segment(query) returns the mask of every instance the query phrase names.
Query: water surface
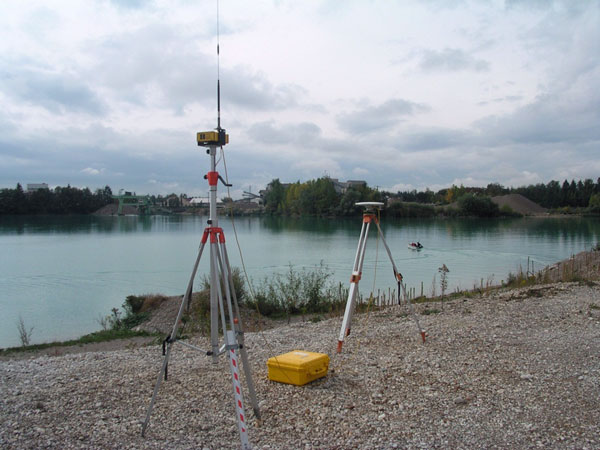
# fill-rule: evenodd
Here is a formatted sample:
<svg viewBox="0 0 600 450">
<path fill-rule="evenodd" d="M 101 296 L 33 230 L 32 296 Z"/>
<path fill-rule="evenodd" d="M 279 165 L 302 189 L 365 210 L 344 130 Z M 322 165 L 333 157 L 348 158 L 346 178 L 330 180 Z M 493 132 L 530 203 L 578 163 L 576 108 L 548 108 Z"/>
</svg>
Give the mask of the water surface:
<svg viewBox="0 0 600 450">
<path fill-rule="evenodd" d="M 99 329 L 98 319 L 108 314 L 113 307 L 120 307 L 127 295 L 154 293 L 177 295 L 184 292 L 196 256 L 206 217 L 174 216 L 137 217 L 53 216 L 49 217 L 0 217 L 0 347 L 20 345 L 17 327 L 20 316 L 28 328 L 33 327 L 32 343 L 72 338 Z M 430 293 L 433 279 L 442 263 L 449 268 L 449 289 L 468 288 L 493 280 L 496 284 L 521 266 L 525 269 L 529 257 L 537 269 L 591 247 L 600 241 L 600 223 L 593 218 L 525 218 L 521 219 L 430 219 L 382 220 L 382 228 L 398 268 L 410 287 Z M 235 227 L 249 275 L 255 283 L 276 272 L 285 272 L 291 265 L 298 269 L 318 267 L 321 262 L 332 272 L 332 279 L 346 284 L 349 279 L 361 227 L 361 218 L 338 220 L 270 218 L 236 218 Z M 390 261 L 373 230 L 368 240 L 361 290 L 366 295 L 373 288 L 385 290 L 394 287 Z M 231 265 L 241 266 L 233 228 L 229 219 L 221 218 L 219 225 L 224 228 Z M 426 248 L 417 252 L 407 249 L 408 242 L 419 240 Z M 202 259 L 196 284 L 208 268 L 208 253 Z"/>
</svg>

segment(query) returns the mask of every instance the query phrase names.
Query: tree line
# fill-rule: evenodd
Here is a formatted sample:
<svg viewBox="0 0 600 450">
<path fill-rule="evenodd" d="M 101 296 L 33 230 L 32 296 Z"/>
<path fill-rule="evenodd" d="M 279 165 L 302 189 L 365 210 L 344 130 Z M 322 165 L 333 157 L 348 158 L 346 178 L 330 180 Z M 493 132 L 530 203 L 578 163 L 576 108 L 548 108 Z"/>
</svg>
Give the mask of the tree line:
<svg viewBox="0 0 600 450">
<path fill-rule="evenodd" d="M 19 183 L 15 189 L 0 189 L 0 214 L 10 215 L 35 214 L 89 214 L 113 202 L 112 191 L 108 185 L 93 192 L 88 188 L 80 189 L 69 185 L 65 187 L 57 187 L 53 189 L 38 189 L 32 192 L 25 192 Z"/>
<path fill-rule="evenodd" d="M 600 178 L 595 182 L 591 179 L 580 180 L 576 182 L 575 180 L 560 182 L 553 180 L 546 184 L 541 183 L 515 188 L 507 188 L 497 183 L 490 183 L 485 188 L 475 187 L 454 186 L 435 192 L 428 189 L 419 192 L 415 190 L 399 192 L 394 195 L 403 201 L 408 202 L 439 204 L 448 204 L 456 201 L 465 194 L 483 195 L 491 197 L 512 194 L 520 194 L 543 207 L 548 209 L 567 208 L 583 208 L 590 207 L 590 201 L 594 202 L 593 195 L 600 195 Z"/>
<path fill-rule="evenodd" d="M 553 180 L 549 182 L 515 188 L 507 188 L 497 183 L 490 183 L 485 188 L 456 186 L 434 192 L 428 189 L 421 191 L 400 191 L 393 193 L 370 188 L 366 183 L 350 186 L 342 193 L 338 192 L 334 183 L 329 177 L 314 180 L 285 184 L 274 178 L 268 185 L 263 199 L 264 211 L 268 214 L 282 215 L 347 216 L 361 214 L 361 208 L 355 206 L 357 202 L 374 201 L 387 203 L 384 214 L 395 217 L 432 217 L 438 215 L 472 215 L 486 217 L 512 214 L 509 210 L 502 211 L 491 201 L 491 197 L 509 194 L 519 194 L 548 209 L 577 208 L 596 214 L 600 214 L 600 178 L 595 182 L 590 179 L 560 183 Z M 18 183 L 15 189 L 0 189 L 0 214 L 89 214 L 114 201 L 111 188 L 106 186 L 93 192 L 88 188 L 81 189 L 69 186 L 25 192 Z M 456 208 L 440 208 L 441 205 L 456 205 Z M 152 196 L 154 204 L 156 198 Z"/>
<path fill-rule="evenodd" d="M 600 177 L 595 184 L 591 179 L 559 183 L 553 180 L 546 184 L 542 183 L 516 188 L 507 188 L 497 183 L 490 183 L 485 188 L 456 186 L 434 192 L 428 189 L 421 191 L 416 190 L 393 193 L 371 189 L 365 184 L 350 187 L 342 193 L 337 192 L 331 179 L 326 177 L 301 183 L 282 184 L 279 179 L 274 179 L 268 185 L 263 199 L 266 214 L 289 215 L 345 216 L 359 214 L 362 210 L 355 206 L 355 202 L 374 201 L 383 202 L 387 204 L 384 214 L 395 217 L 432 217 L 438 215 L 457 215 L 487 217 L 516 215 L 508 206 L 500 210 L 490 197 L 511 194 L 520 194 L 547 209 L 578 208 L 596 214 L 600 213 Z M 440 208 L 446 205 L 455 205 L 451 208 Z"/>
<path fill-rule="evenodd" d="M 366 201 L 384 201 L 383 193 L 363 185 L 351 186 L 342 194 L 337 192 L 332 180 L 326 177 L 302 183 L 298 182 L 285 185 L 281 183 L 279 179 L 275 179 L 268 184 L 263 200 L 265 212 L 269 214 L 294 215 L 339 216 L 354 215 L 361 209 L 355 206 L 355 202 Z"/>
</svg>

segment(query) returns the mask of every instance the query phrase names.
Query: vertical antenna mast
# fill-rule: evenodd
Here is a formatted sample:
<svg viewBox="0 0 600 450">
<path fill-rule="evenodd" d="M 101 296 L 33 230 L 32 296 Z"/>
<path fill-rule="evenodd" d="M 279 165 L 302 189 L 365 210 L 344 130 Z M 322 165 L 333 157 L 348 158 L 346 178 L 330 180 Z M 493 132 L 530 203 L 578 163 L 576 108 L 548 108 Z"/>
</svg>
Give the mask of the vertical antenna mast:
<svg viewBox="0 0 600 450">
<path fill-rule="evenodd" d="M 219 0 L 217 0 L 217 123 L 218 121 L 217 131 L 221 131 L 220 112 L 220 41 L 219 18 Z"/>
<path fill-rule="evenodd" d="M 217 52 L 217 126 L 216 131 L 202 132 L 197 133 L 197 141 L 199 146 L 209 147 L 214 146 L 214 150 L 216 153 L 216 147 L 221 147 L 225 145 L 230 141 L 225 129 L 224 130 L 221 126 L 220 90 L 220 29 L 219 16 L 219 1 L 217 0 L 217 44 L 216 48 Z M 214 167 L 210 170 L 216 173 L 216 172 Z M 206 151 L 210 154 L 209 150 Z"/>
</svg>

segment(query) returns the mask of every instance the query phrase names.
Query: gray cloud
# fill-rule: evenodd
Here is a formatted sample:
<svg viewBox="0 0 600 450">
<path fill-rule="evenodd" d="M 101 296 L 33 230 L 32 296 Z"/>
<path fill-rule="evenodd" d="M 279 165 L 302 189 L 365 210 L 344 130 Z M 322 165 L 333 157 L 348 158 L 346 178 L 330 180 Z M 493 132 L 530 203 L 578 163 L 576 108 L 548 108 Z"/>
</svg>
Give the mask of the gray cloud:
<svg viewBox="0 0 600 450">
<path fill-rule="evenodd" d="M 479 72 L 489 71 L 491 65 L 486 61 L 481 59 L 477 59 L 463 50 L 451 48 L 446 48 L 440 51 L 434 50 L 426 50 L 422 52 L 421 59 L 419 66 L 421 70 L 430 72 L 435 71 L 446 71 L 453 72 L 467 70 Z"/>
<path fill-rule="evenodd" d="M 261 122 L 256 123 L 249 127 L 248 132 L 251 139 L 259 143 L 283 145 L 301 145 L 314 144 L 317 139 L 321 137 L 321 129 L 313 123 L 305 122 L 297 124 L 288 124 L 277 127 L 274 121 Z"/>
<path fill-rule="evenodd" d="M 404 118 L 409 117 L 417 113 L 429 110 L 428 106 L 401 99 L 391 99 L 377 106 L 366 106 L 359 110 L 347 113 L 343 113 L 339 114 L 336 120 L 341 129 L 351 134 L 367 133 L 382 130 L 392 127 L 398 123 Z"/>
<path fill-rule="evenodd" d="M 458 130 L 443 128 L 425 128 L 419 129 L 412 126 L 410 130 L 403 130 L 393 141 L 393 146 L 398 149 L 409 152 L 417 151 L 445 149 L 463 145 L 467 145 L 473 141 L 472 133 L 466 130 Z"/>
<path fill-rule="evenodd" d="M 89 86 L 82 80 L 70 74 L 50 72 L 41 68 L 22 67 L 4 59 L 0 64 L 3 69 L 0 75 L 0 88 L 5 95 L 17 101 L 44 108 L 53 113 L 75 112 L 96 115 L 106 112 L 106 106 Z"/>
<path fill-rule="evenodd" d="M 98 78 L 100 84 L 111 90 L 115 98 L 139 105 L 149 105 L 153 103 L 181 112 L 186 105 L 198 102 L 215 101 L 217 72 L 216 56 L 202 53 L 188 43 L 207 38 L 201 33 L 183 33 L 165 25 L 153 24 L 134 31 L 115 36 L 105 41 L 94 52 L 98 61 L 89 76 Z M 296 106 L 307 92 L 299 86 L 290 84 L 275 85 L 263 74 L 242 66 L 222 67 L 220 74 L 223 97 L 228 103 L 251 110 L 282 109 Z"/>
<path fill-rule="evenodd" d="M 532 103 L 518 109 L 513 113 L 503 116 L 492 116 L 476 121 L 474 127 L 481 133 L 481 139 L 489 145 L 499 145 L 505 143 L 550 143 L 563 142 L 568 145 L 579 144 L 591 141 L 600 141 L 600 95 L 591 91 L 586 99 L 582 98 L 575 102 L 569 97 L 564 98 L 559 94 L 546 94 L 539 97 Z"/>
</svg>

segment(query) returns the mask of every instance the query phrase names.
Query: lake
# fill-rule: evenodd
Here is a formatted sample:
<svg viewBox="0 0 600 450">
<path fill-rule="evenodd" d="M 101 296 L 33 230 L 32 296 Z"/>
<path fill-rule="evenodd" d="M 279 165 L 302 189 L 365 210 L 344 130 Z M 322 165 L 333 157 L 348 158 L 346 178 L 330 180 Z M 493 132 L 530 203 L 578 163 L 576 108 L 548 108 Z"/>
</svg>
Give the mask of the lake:
<svg viewBox="0 0 600 450">
<path fill-rule="evenodd" d="M 112 217 L 83 216 L 7 217 L 0 217 L 0 348 L 20 345 L 17 325 L 21 316 L 27 328 L 33 327 L 31 343 L 37 343 L 75 338 L 100 328 L 98 319 L 109 314 L 113 307 L 121 307 L 127 295 L 155 293 L 170 295 L 182 294 L 186 288 L 207 217 L 190 216 Z M 425 294 L 431 293 L 433 279 L 442 263 L 449 268 L 449 291 L 469 288 L 492 280 L 496 285 L 521 266 L 525 269 L 529 257 L 536 270 L 596 245 L 600 240 L 600 221 L 592 218 L 566 217 L 560 218 L 485 219 L 382 219 L 382 229 L 399 271 L 403 274 L 408 287 L 414 287 L 419 294 L 423 282 Z M 257 283 L 276 272 L 285 272 L 291 265 L 297 269 L 309 269 L 324 264 L 332 274 L 332 279 L 348 285 L 361 227 L 361 219 L 301 219 L 253 217 L 235 219 L 235 227 L 247 270 L 253 282 Z M 367 296 L 373 287 L 384 290 L 395 287 L 389 259 L 374 230 L 369 235 L 360 291 Z M 231 265 L 241 267 L 240 258 L 230 218 L 221 218 L 219 224 L 224 229 Z M 197 287 L 208 268 L 208 252 L 204 253 L 196 282 Z M 408 242 L 419 240 L 425 248 L 418 252 L 407 249 Z M 436 287 L 439 294 L 439 276 Z"/>
</svg>

